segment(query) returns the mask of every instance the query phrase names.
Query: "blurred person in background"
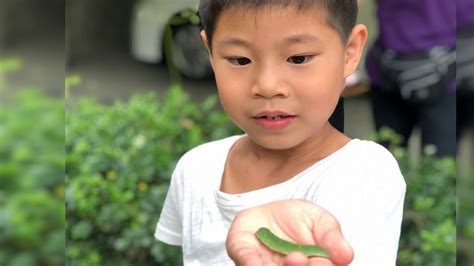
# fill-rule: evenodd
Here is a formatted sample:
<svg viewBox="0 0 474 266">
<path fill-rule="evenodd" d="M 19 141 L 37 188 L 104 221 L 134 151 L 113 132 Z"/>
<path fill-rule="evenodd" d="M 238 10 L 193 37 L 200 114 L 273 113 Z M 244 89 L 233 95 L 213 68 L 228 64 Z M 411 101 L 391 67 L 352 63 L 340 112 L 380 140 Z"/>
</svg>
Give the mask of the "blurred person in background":
<svg viewBox="0 0 474 266">
<path fill-rule="evenodd" d="M 371 98 L 376 130 L 380 130 L 383 127 L 390 127 L 402 136 L 402 145 L 407 146 L 408 140 L 414 128 L 418 125 L 421 131 L 421 141 L 424 152 L 440 156 L 456 156 L 456 104 L 455 63 L 456 57 L 454 49 L 456 45 L 456 5 L 454 1 L 440 0 L 377 0 L 377 17 L 379 25 L 379 34 L 366 59 L 366 68 L 371 84 Z"/>
<path fill-rule="evenodd" d="M 470 0 L 457 0 L 457 83 L 457 134 L 459 138 L 465 129 L 474 127 L 474 11 L 474 1 Z"/>
</svg>

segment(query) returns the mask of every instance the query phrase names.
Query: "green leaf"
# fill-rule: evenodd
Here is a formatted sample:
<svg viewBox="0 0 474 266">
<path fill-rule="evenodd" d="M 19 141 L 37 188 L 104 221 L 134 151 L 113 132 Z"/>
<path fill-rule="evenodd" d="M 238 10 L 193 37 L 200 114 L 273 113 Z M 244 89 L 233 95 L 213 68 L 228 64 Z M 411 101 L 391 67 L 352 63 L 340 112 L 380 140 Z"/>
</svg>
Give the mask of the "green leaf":
<svg viewBox="0 0 474 266">
<path fill-rule="evenodd" d="M 93 228 L 92 229 L 92 224 L 88 221 L 80 221 L 80 222 L 74 225 L 71 232 L 72 234 L 72 238 L 76 240 L 85 239 L 90 236 L 91 233 Z"/>
</svg>

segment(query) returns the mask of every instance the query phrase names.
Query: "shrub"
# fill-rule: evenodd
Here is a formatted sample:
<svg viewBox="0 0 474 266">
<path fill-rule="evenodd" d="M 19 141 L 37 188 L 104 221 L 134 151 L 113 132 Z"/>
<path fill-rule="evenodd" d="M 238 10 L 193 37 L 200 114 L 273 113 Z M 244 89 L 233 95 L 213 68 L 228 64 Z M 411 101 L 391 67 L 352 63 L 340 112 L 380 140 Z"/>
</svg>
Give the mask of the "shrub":
<svg viewBox="0 0 474 266">
<path fill-rule="evenodd" d="M 375 140 L 391 144 L 390 149 L 398 162 L 407 184 L 404 213 L 397 265 L 422 266 L 428 265 L 433 266 L 447 266 L 456 264 L 456 164 L 454 158 L 436 158 L 429 154 L 423 155 L 418 162 L 413 162 L 405 149 L 399 147 L 400 137 L 389 129 L 382 129 L 373 139 Z"/>
<path fill-rule="evenodd" d="M 418 164 L 402 169 L 404 173 L 407 184 L 407 192 L 401 238 L 398 265 L 427 265 L 438 266 L 456 265 L 456 169 L 455 160 L 452 158 L 437 159 L 432 157 L 426 157 Z"/>
<path fill-rule="evenodd" d="M 9 97 L 3 97 L 4 103 L 0 105 L 0 265 L 64 265 L 64 226 L 65 222 L 64 201 L 64 104 L 63 100 L 53 99 L 46 97 L 38 90 L 22 90 Z"/>
<path fill-rule="evenodd" d="M 457 218 L 458 244 L 457 265 L 463 266 L 472 265 L 474 264 L 474 255 L 472 251 L 474 248 L 474 203 L 474 196 L 472 192 L 474 187 L 474 177 L 460 176 L 458 178 L 458 188 L 457 192 L 458 199 Z"/>
<path fill-rule="evenodd" d="M 71 265 L 168 265 L 177 265 L 181 263 L 180 251 L 156 241 L 153 236 L 174 166 L 181 155 L 192 147 L 211 140 L 218 139 L 241 132 L 229 122 L 224 114 L 216 109 L 217 97 L 211 97 L 199 104 L 190 101 L 178 85 L 170 88 L 164 98 L 158 99 L 155 93 L 134 96 L 127 104 L 118 102 L 112 106 L 103 106 L 92 100 L 83 100 L 66 114 L 66 192 L 67 226 L 66 232 L 67 246 L 67 262 Z"/>
</svg>

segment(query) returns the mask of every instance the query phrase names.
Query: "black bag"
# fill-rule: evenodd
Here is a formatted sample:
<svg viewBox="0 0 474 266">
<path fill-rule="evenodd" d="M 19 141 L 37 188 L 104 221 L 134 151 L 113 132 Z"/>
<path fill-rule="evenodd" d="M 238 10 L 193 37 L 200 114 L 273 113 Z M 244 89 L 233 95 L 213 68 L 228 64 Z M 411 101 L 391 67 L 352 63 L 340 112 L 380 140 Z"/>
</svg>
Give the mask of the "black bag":
<svg viewBox="0 0 474 266">
<path fill-rule="evenodd" d="M 456 77 L 456 50 L 451 48 L 438 46 L 424 52 L 409 54 L 401 54 L 389 49 L 384 49 L 380 47 L 375 47 L 375 55 L 379 62 L 381 74 L 381 89 L 390 93 L 397 92 L 405 100 L 412 103 L 419 104 L 429 103 L 435 101 L 443 96 L 448 90 L 450 83 L 454 81 Z"/>
<path fill-rule="evenodd" d="M 456 78 L 458 87 L 461 92 L 465 92 L 470 91 L 470 93 L 474 93 L 474 29 L 469 31 L 463 32 L 458 33 L 457 44 L 457 63 Z"/>
</svg>

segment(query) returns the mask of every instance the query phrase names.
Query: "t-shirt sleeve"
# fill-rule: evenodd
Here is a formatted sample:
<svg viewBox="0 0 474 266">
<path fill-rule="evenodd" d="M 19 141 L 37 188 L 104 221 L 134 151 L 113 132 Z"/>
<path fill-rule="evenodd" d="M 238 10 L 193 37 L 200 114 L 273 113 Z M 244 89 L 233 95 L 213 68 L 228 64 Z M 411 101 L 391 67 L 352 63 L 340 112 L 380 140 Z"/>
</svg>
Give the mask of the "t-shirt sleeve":
<svg viewBox="0 0 474 266">
<path fill-rule="evenodd" d="M 330 181 L 320 202 L 321 206 L 328 209 L 339 221 L 344 236 L 354 249 L 354 259 L 350 266 L 395 266 L 397 257 L 406 187 L 405 182 L 395 158 L 383 147 L 372 144 L 366 149 L 367 153 L 356 160 L 356 166 L 347 167 L 345 171 L 339 172 L 343 177 L 330 177 L 335 181 Z"/>
<path fill-rule="evenodd" d="M 358 188 L 358 192 L 366 194 L 364 197 L 360 197 L 361 213 L 355 216 L 354 221 L 355 240 L 354 261 L 350 266 L 368 266 L 372 265 L 395 266 L 397 257 L 400 236 L 406 185 L 396 160 L 388 151 L 384 150 L 380 151 L 383 147 L 378 147 L 379 151 L 374 154 L 379 159 L 369 165 L 366 178 L 367 182 Z"/>
<path fill-rule="evenodd" d="M 358 242 L 356 246 L 354 263 L 350 266 L 367 266 L 372 265 L 395 266 L 397 257 L 404 203 L 405 189 L 395 188 L 398 192 L 387 195 L 387 201 L 385 201 L 385 207 L 383 210 L 375 208 L 373 213 L 369 212 L 365 213 L 366 217 L 371 220 L 359 220 Z"/>
<path fill-rule="evenodd" d="M 182 246 L 182 199 L 183 198 L 182 191 L 183 191 L 182 172 L 178 164 L 172 175 L 170 185 L 167 194 L 154 235 L 156 239 L 168 244 L 173 245 Z"/>
</svg>

